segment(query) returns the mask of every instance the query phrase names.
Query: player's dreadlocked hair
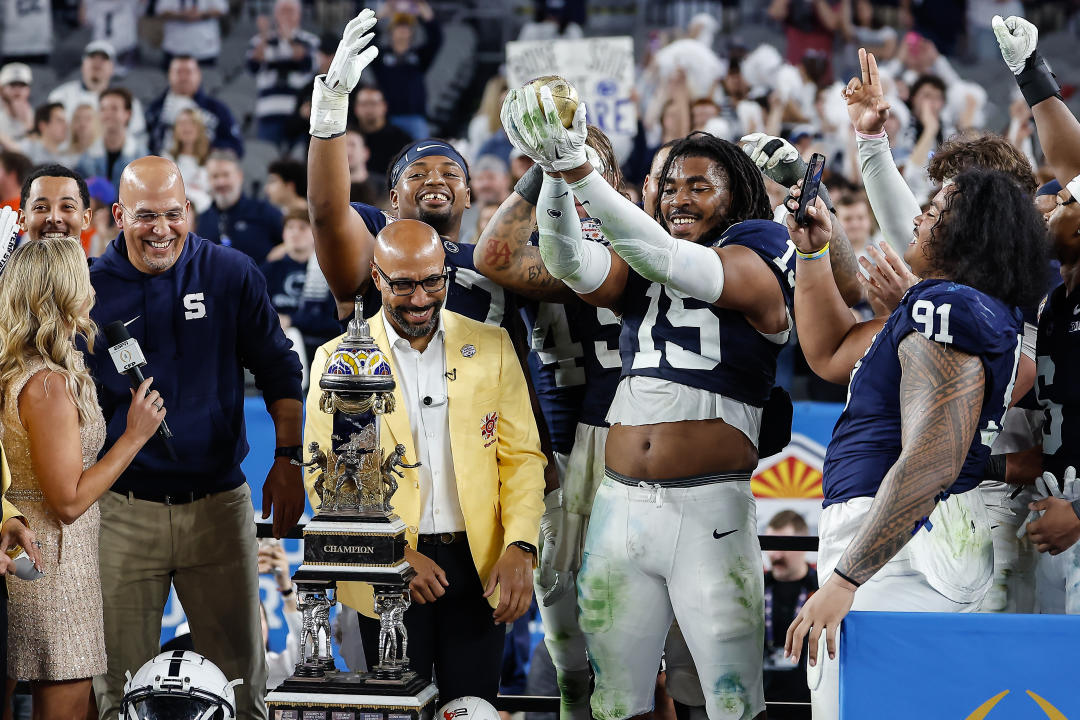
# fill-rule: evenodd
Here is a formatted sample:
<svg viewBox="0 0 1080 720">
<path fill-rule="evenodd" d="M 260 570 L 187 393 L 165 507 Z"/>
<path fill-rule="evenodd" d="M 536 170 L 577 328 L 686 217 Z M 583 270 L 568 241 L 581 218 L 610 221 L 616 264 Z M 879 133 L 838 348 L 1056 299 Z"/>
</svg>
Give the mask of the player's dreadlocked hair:
<svg viewBox="0 0 1080 720">
<path fill-rule="evenodd" d="M 999 171 L 974 168 L 959 173 L 946 194 L 943 214 L 931 230 L 930 240 L 924 251 L 932 269 L 952 281 L 970 286 L 1013 306 L 1026 307 L 1037 304 L 1045 293 L 1048 241 L 1044 220 L 1028 196 L 1010 175 Z"/>
<path fill-rule="evenodd" d="M 612 187 L 618 190 L 622 187 L 623 179 L 620 167 L 614 150 L 608 137 L 597 126 L 587 125 L 586 145 L 591 147 L 599 154 L 605 165 L 604 177 Z"/>
<path fill-rule="evenodd" d="M 703 157 L 715 161 L 724 171 L 728 177 L 731 198 L 725 224 L 710 231 L 716 237 L 736 223 L 751 219 L 772 219 L 772 211 L 761 173 L 751 160 L 737 145 L 704 132 L 696 131 L 677 141 L 672 147 L 659 178 L 658 191 L 661 196 L 670 176 L 672 166 L 675 160 L 685 157 Z M 655 210 L 655 218 L 665 229 L 669 229 L 661 210 L 662 202 L 658 199 Z"/>
</svg>

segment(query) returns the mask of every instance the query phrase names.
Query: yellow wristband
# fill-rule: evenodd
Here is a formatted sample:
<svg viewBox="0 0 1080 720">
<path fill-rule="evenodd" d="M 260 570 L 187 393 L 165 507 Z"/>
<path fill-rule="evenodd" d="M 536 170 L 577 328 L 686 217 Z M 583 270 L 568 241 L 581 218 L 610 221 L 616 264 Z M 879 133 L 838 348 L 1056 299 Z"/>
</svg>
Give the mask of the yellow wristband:
<svg viewBox="0 0 1080 720">
<path fill-rule="evenodd" d="M 829 242 L 825 242 L 827 243 L 819 250 L 810 254 L 804 254 L 796 248 L 796 255 L 803 260 L 811 260 L 818 259 L 826 255 L 829 251 Z"/>
</svg>

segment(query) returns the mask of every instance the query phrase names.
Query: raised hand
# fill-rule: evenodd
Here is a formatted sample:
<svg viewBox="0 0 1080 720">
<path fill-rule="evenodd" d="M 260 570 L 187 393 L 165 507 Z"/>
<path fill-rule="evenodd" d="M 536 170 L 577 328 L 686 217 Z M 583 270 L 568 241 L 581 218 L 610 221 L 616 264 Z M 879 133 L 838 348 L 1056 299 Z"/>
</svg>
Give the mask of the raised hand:
<svg viewBox="0 0 1080 720">
<path fill-rule="evenodd" d="M 860 47 L 859 54 L 861 70 L 861 78 L 852 78 L 842 92 L 853 125 L 858 132 L 869 135 L 879 134 L 883 131 L 885 122 L 888 117 L 889 103 L 885 100 L 875 56 Z"/>
<path fill-rule="evenodd" d="M 510 89 L 505 98 L 500 113 L 501 122 L 505 133 L 513 146 L 548 172 L 553 172 L 552 168 L 547 165 L 543 157 L 536 147 L 537 142 L 525 128 L 522 113 L 525 107 L 523 99 L 524 90 L 518 89 Z M 527 92 L 532 92 L 530 88 Z"/>
<path fill-rule="evenodd" d="M 859 262 L 866 271 L 868 276 L 857 275 L 867 294 L 870 303 L 877 317 L 887 317 L 899 304 L 903 296 L 910 287 L 919 282 L 919 278 L 911 272 L 904 261 L 888 243 L 883 243 L 881 247 L 871 246 L 867 252 L 873 258 L 873 262 L 864 257 L 860 257 Z"/>
<path fill-rule="evenodd" d="M 1000 51 L 1005 62 L 1013 73 L 1018 76 L 1023 69 L 1029 56 L 1034 53 L 1037 46 L 1038 36 L 1038 28 L 1022 17 L 1014 16 L 1004 19 L 999 15 L 995 15 L 992 20 L 992 28 L 998 42 Z"/>
<path fill-rule="evenodd" d="M 362 71 L 378 54 L 378 47 L 369 46 L 375 34 L 370 32 L 376 22 L 375 12 L 364 8 L 346 27 L 326 75 L 316 77 L 313 88 L 309 131 L 312 136 L 323 139 L 329 139 L 344 134 L 349 106 L 349 95 L 359 81 Z"/>
<path fill-rule="evenodd" d="M 739 143 L 744 153 L 748 155 L 763 175 L 784 187 L 795 185 L 804 176 L 806 169 L 806 162 L 801 159 L 797 149 L 784 139 L 763 133 L 751 133 L 741 138 Z"/>
<path fill-rule="evenodd" d="M 374 46 L 368 47 L 375 34 L 370 32 L 376 24 L 375 13 L 369 9 L 364 9 L 351 21 L 347 24 L 324 81 L 327 87 L 333 91 L 348 94 L 353 90 L 359 81 L 362 70 L 378 55 L 378 48 Z"/>
<path fill-rule="evenodd" d="M 520 131 L 523 139 L 540 158 L 541 163 L 548 172 L 572 170 L 585 164 L 588 159 L 585 152 L 586 124 L 586 107 L 584 102 L 580 102 L 575 113 L 572 127 L 568 129 L 563 126 L 549 88 L 545 87 L 540 90 L 540 99 L 530 87 L 520 91 L 515 96 L 513 119 Z"/>
<path fill-rule="evenodd" d="M 831 215 L 820 196 L 815 199 L 814 204 L 807 208 L 808 225 L 801 225 L 796 222 L 795 217 L 801 194 L 802 179 L 795 185 L 790 188 L 789 197 L 785 204 L 790 213 L 786 219 L 790 237 L 798 250 L 804 254 L 812 254 L 824 248 L 831 238 L 832 228 L 832 220 Z"/>
</svg>

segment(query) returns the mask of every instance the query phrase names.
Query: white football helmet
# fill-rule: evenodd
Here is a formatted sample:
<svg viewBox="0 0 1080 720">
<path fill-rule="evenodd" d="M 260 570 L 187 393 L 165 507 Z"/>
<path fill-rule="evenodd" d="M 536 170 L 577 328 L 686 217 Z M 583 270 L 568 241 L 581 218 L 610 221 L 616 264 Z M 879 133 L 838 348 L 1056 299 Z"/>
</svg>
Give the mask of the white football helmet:
<svg viewBox="0 0 1080 720">
<path fill-rule="evenodd" d="M 236 716 L 236 705 L 233 687 L 243 682 L 240 678 L 230 682 L 218 667 L 200 654 L 190 651 L 179 650 L 160 654 L 143 665 L 132 677 L 129 672 L 121 703 L 120 720 L 234 720 Z"/>
<path fill-rule="evenodd" d="M 489 702 L 481 698 L 473 696 L 466 696 L 446 702 L 437 712 L 434 720 L 499 720 L 499 713 Z"/>
</svg>

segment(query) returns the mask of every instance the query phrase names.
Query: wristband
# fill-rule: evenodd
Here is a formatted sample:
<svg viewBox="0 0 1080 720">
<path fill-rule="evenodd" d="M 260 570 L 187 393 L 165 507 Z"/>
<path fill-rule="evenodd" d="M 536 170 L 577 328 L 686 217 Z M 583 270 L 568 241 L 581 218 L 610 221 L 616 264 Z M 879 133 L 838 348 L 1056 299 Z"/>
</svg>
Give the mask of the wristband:
<svg viewBox="0 0 1080 720">
<path fill-rule="evenodd" d="M 887 137 L 886 131 L 883 128 L 880 132 L 872 134 L 867 134 L 856 130 L 856 137 L 860 139 L 868 140 L 873 139 L 879 139 Z"/>
<path fill-rule="evenodd" d="M 834 574 L 853 585 L 857 588 L 862 584 L 857 582 L 837 569 L 834 569 Z"/>
<path fill-rule="evenodd" d="M 1060 86 L 1053 72 L 1039 52 L 1035 50 L 1026 60 L 1023 70 L 1015 76 L 1017 83 L 1026 102 L 1031 107 L 1051 97 L 1062 99 Z"/>
<path fill-rule="evenodd" d="M 991 455 L 986 464 L 984 471 L 985 479 L 1003 482 L 1006 480 L 1006 454 L 997 454 Z"/>
<path fill-rule="evenodd" d="M 534 163 L 522 176 L 515 185 L 514 191 L 530 204 L 536 207 L 543 182 L 543 170 L 538 163 Z"/>
<path fill-rule="evenodd" d="M 309 134 L 316 138 L 323 139 L 331 139 L 344 135 L 349 111 L 349 94 L 336 91 L 328 87 L 325 83 L 325 75 L 320 75 L 315 78 L 313 86 L 309 124 Z"/>
<path fill-rule="evenodd" d="M 274 458 L 284 457 L 299 462 L 303 461 L 301 445 L 295 445 L 293 446 L 280 446 L 275 449 Z"/>
<path fill-rule="evenodd" d="M 295 586 L 291 586 L 285 590 L 279 590 L 282 597 L 288 597 L 295 592 Z"/>
<path fill-rule="evenodd" d="M 805 254 L 796 248 L 796 255 L 803 260 L 813 260 L 818 259 L 826 255 L 829 251 L 829 242 L 825 242 L 827 243 L 819 250 L 809 254 Z"/>
</svg>

